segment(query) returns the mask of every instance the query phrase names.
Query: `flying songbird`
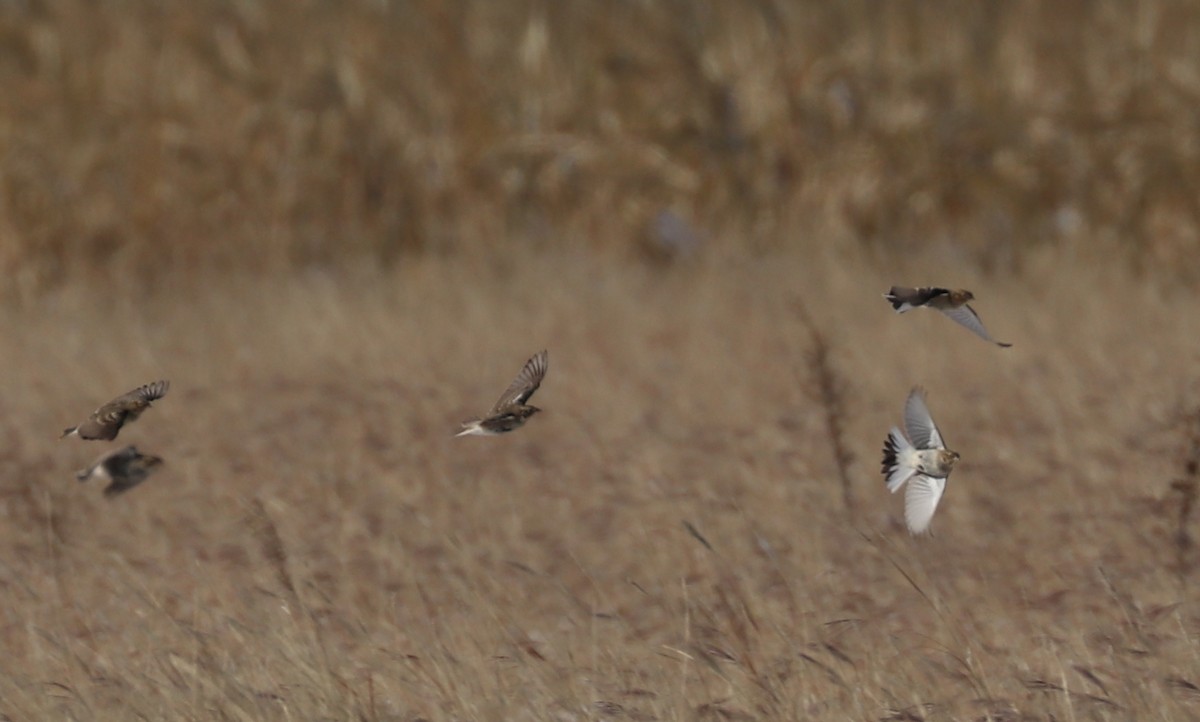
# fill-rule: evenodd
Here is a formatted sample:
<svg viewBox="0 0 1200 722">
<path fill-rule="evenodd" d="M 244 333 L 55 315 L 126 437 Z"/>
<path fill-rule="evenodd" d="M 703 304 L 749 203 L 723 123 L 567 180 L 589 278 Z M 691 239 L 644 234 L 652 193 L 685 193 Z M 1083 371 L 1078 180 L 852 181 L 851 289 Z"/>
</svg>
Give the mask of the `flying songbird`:
<svg viewBox="0 0 1200 722">
<path fill-rule="evenodd" d="M 140 387 L 124 394 L 103 405 L 94 411 L 88 419 L 79 425 L 65 429 L 60 438 L 75 435 L 82 439 L 91 440 L 111 440 L 116 438 L 120 430 L 125 423 L 134 421 L 145 410 L 151 406 L 151 402 L 163 397 L 169 388 L 169 380 L 160 380 Z"/>
<path fill-rule="evenodd" d="M 110 482 L 103 492 L 106 497 L 112 497 L 136 486 L 144 481 L 163 461 L 160 457 L 142 454 L 133 445 L 122 448 L 108 451 L 103 454 L 89 467 L 76 473 L 76 478 L 82 483 L 93 479 L 104 480 Z"/>
<path fill-rule="evenodd" d="M 978 315 L 968 303 L 974 299 L 973 293 L 963 289 L 949 289 L 937 287 L 921 287 L 917 288 L 893 286 L 884 296 L 893 306 L 897 313 L 904 313 L 916 307 L 924 307 L 936 309 L 982 338 L 1001 347 L 1012 347 L 1011 343 L 995 341 L 986 330 Z"/>
<path fill-rule="evenodd" d="M 896 426 L 891 429 L 883 448 L 882 472 L 886 479 L 887 490 L 894 493 L 908 481 L 908 488 L 905 494 L 905 519 L 909 531 L 914 535 L 926 532 L 944 491 L 947 479 L 960 456 L 957 452 L 946 449 L 945 443 L 928 410 L 922 388 L 914 386 L 905 404 L 904 421 L 908 438 Z"/>
<path fill-rule="evenodd" d="M 501 396 L 487 416 L 463 422 L 462 429 L 456 436 L 473 435 L 495 435 L 512 431 L 520 427 L 533 415 L 539 412 L 539 408 L 526 404 L 529 399 L 539 387 L 547 371 L 548 365 L 547 351 L 543 350 L 528 360 L 520 372 Z"/>
</svg>

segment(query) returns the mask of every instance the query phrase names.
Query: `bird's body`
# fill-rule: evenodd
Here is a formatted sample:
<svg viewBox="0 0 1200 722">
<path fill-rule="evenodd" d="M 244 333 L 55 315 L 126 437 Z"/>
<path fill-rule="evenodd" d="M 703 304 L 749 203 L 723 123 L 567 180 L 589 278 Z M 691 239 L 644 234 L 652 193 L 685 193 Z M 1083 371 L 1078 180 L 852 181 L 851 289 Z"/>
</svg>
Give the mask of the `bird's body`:
<svg viewBox="0 0 1200 722">
<path fill-rule="evenodd" d="M 495 414 L 482 419 L 473 419 L 463 423 L 463 429 L 455 436 L 474 435 L 496 435 L 512 431 L 520 427 L 534 414 L 540 412 L 540 408 L 529 405 L 516 405 L 501 413 Z"/>
<path fill-rule="evenodd" d="M 65 429 L 61 437 L 75 436 L 88 440 L 111 440 L 116 438 L 123 425 L 137 419 L 141 413 L 151 406 L 151 402 L 163 397 L 169 388 L 169 381 L 161 380 L 140 387 L 124 394 L 103 405 L 97 409 L 82 424 Z"/>
<path fill-rule="evenodd" d="M 486 417 L 473 419 L 462 423 L 462 429 L 456 436 L 474 435 L 489 436 L 510 432 L 522 426 L 532 416 L 542 410 L 526 403 L 539 387 L 547 371 L 548 365 L 548 352 L 543 350 L 528 360 L 520 372 L 503 394 Z"/>
<path fill-rule="evenodd" d="M 958 456 L 953 452 L 937 449 L 917 449 L 909 444 L 904 444 L 904 438 L 899 429 L 894 427 L 885 443 L 885 467 L 890 466 L 897 469 L 911 470 L 911 473 L 917 473 L 936 478 L 947 478 Z M 903 484 L 903 480 L 895 482 L 889 480 L 888 487 L 891 492 Z"/>
<path fill-rule="evenodd" d="M 105 452 L 89 467 L 76 473 L 76 477 L 81 483 L 95 479 L 109 482 L 103 493 L 106 497 L 111 497 L 133 488 L 144 481 L 164 461 L 159 457 L 140 453 L 133 445 Z"/>
<path fill-rule="evenodd" d="M 985 340 L 1002 347 L 1009 347 L 1013 344 L 994 340 L 987 331 L 978 315 L 968 303 L 974 299 L 973 293 L 964 289 L 949 289 L 938 287 L 906 287 L 894 286 L 883 296 L 890 302 L 897 313 L 904 313 L 915 308 L 924 307 L 936 309 Z"/>
<path fill-rule="evenodd" d="M 893 427 L 884 443 L 882 469 L 888 490 L 894 493 L 907 483 L 908 487 L 905 496 L 905 521 L 911 533 L 920 534 L 926 531 L 944 491 L 947 479 L 960 455 L 956 452 L 947 449 L 925 403 L 923 390 L 916 386 L 910 393 L 905 406 L 905 424 L 908 434 L 907 439 L 899 428 Z"/>
</svg>

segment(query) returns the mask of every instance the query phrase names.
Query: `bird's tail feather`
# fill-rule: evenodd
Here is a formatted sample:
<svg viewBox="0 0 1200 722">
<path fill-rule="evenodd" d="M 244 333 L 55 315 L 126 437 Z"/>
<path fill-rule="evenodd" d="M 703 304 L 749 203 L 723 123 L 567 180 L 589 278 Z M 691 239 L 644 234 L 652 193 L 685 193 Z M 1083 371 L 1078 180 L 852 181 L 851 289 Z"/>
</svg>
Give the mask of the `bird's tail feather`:
<svg viewBox="0 0 1200 722">
<path fill-rule="evenodd" d="M 897 427 L 893 427 L 884 443 L 882 472 L 886 475 L 886 485 L 889 492 L 896 492 L 916 471 L 909 459 L 912 446 Z"/>
<path fill-rule="evenodd" d="M 897 313 L 904 313 L 915 307 L 906 299 L 902 299 L 894 290 L 883 294 L 884 298 L 889 301 Z"/>
<path fill-rule="evenodd" d="M 481 425 L 479 419 L 472 419 L 461 423 L 462 430 L 455 434 L 454 437 L 459 437 L 467 435 L 479 435 L 481 432 Z"/>
</svg>

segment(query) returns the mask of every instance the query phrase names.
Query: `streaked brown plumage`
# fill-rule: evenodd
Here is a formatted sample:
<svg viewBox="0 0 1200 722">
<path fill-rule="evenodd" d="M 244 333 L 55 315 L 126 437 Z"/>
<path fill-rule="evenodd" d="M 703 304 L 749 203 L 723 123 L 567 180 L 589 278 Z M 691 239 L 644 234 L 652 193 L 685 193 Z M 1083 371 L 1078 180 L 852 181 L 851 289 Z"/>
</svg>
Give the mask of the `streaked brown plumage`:
<svg viewBox="0 0 1200 722">
<path fill-rule="evenodd" d="M 543 350 L 528 360 L 520 372 L 501 396 L 487 416 L 481 419 L 472 419 L 462 423 L 463 429 L 455 436 L 474 435 L 495 435 L 512 431 L 521 426 L 540 409 L 526 403 L 540 385 L 548 369 L 548 352 Z"/>
<path fill-rule="evenodd" d="M 114 440 L 124 424 L 135 420 L 144 411 L 151 406 L 151 402 L 163 397 L 169 388 L 169 380 L 160 380 L 137 388 L 118 397 L 96 409 L 87 420 L 77 426 L 65 429 L 60 439 L 73 435 L 88 440 Z"/>
<path fill-rule="evenodd" d="M 1011 343 L 995 341 L 987 331 L 978 315 L 968 303 L 974 299 L 973 293 L 964 289 L 949 289 L 937 287 L 903 287 L 893 286 L 884 296 L 899 314 L 917 307 L 925 307 L 936 309 L 982 338 L 1001 347 L 1012 347 Z"/>
<path fill-rule="evenodd" d="M 164 461 L 159 457 L 140 453 L 133 445 L 105 452 L 89 467 L 76 473 L 76 477 L 82 483 L 93 479 L 108 480 L 109 484 L 103 492 L 106 497 L 111 497 L 133 488 L 143 482 Z"/>
</svg>

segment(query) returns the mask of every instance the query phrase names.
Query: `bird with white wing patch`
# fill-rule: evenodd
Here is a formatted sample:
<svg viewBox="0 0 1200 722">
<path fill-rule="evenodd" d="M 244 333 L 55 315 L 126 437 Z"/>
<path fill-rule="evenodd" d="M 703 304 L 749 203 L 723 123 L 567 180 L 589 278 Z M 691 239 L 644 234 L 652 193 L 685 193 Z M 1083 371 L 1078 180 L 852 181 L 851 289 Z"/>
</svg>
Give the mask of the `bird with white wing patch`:
<svg viewBox="0 0 1200 722">
<path fill-rule="evenodd" d="M 914 535 L 923 533 L 927 530 L 945 489 L 947 479 L 960 456 L 957 452 L 947 449 L 940 432 L 933 420 L 926 404 L 922 387 L 913 387 L 906 402 L 904 416 L 907 437 L 896 427 L 892 428 L 884 444 L 882 469 L 888 490 L 894 493 L 908 482 L 905 498 L 905 518 L 908 529 Z"/>
</svg>

